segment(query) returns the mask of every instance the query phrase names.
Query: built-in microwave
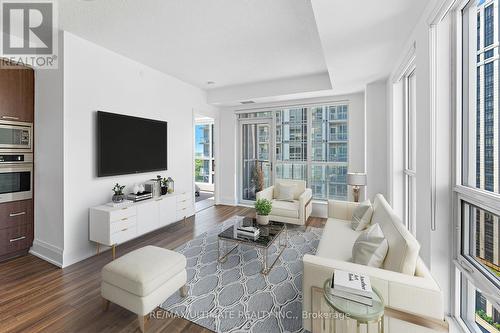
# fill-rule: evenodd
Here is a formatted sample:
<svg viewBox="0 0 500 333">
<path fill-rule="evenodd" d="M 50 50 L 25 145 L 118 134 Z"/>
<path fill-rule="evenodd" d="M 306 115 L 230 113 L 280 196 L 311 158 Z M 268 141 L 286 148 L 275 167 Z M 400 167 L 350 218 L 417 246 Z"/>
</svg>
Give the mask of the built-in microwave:
<svg viewBox="0 0 500 333">
<path fill-rule="evenodd" d="M 22 153 L 18 154 L 14 153 L 0 153 L 0 203 L 22 200 L 32 199 L 33 177 L 33 155 L 30 153 Z"/>
<path fill-rule="evenodd" d="M 15 151 L 32 152 L 32 142 L 33 124 L 31 123 L 8 121 L 0 121 L 0 151 Z"/>
</svg>

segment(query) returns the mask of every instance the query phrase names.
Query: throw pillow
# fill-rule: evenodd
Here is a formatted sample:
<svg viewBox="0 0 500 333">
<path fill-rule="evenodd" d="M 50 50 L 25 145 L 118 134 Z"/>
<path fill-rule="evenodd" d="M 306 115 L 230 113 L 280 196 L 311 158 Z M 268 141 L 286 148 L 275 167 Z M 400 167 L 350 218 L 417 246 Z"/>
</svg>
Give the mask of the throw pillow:
<svg viewBox="0 0 500 333">
<path fill-rule="evenodd" d="M 353 262 L 359 264 L 379 268 L 382 266 L 388 250 L 388 242 L 378 224 L 374 224 L 367 229 L 358 237 L 353 246 L 352 250 Z"/>
<path fill-rule="evenodd" d="M 357 231 L 361 231 L 365 229 L 370 224 L 372 215 L 373 213 L 373 209 L 371 204 L 369 200 L 364 201 L 366 202 L 361 203 L 358 207 L 354 209 L 353 214 L 351 226 L 353 230 Z"/>
<path fill-rule="evenodd" d="M 277 198 L 275 199 L 282 201 L 288 201 L 293 202 L 294 198 L 295 186 L 293 185 L 285 185 L 277 183 Z"/>
</svg>

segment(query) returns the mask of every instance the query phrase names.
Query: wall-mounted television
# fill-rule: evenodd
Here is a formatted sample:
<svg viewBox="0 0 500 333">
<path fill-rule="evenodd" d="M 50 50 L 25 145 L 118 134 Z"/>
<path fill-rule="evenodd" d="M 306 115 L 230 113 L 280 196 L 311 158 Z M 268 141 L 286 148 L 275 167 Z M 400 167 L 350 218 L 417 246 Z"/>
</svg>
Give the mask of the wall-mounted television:
<svg viewBox="0 0 500 333">
<path fill-rule="evenodd" d="M 167 170 L 167 122 L 124 115 L 100 111 L 97 111 L 97 145 L 98 177 L 110 176 L 157 171 Z"/>
</svg>

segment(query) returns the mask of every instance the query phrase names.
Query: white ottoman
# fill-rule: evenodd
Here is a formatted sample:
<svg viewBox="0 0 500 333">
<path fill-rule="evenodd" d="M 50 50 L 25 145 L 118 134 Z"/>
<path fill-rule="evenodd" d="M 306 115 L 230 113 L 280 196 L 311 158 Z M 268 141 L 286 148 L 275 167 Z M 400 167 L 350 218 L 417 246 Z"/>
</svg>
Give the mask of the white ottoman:
<svg viewBox="0 0 500 333">
<path fill-rule="evenodd" d="M 105 301 L 105 311 L 111 302 L 117 304 L 137 314 L 141 329 L 144 333 L 145 317 L 159 305 L 179 289 L 182 297 L 186 296 L 187 291 L 185 286 L 187 281 L 186 266 L 186 258 L 182 255 L 173 251 L 153 246 L 147 246 L 131 252 L 111 262 L 102 268 L 101 294 Z"/>
</svg>

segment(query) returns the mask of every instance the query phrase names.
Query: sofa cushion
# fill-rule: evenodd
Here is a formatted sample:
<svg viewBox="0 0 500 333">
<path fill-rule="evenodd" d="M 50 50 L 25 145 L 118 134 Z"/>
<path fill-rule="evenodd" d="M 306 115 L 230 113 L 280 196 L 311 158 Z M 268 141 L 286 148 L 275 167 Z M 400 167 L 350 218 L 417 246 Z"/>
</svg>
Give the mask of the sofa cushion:
<svg viewBox="0 0 500 333">
<path fill-rule="evenodd" d="M 337 219 L 333 218 L 329 218 L 326 223 L 316 254 L 321 257 L 345 261 L 351 261 L 352 255 L 352 247 L 360 232 L 352 230 L 350 221 Z"/>
<path fill-rule="evenodd" d="M 373 224 L 361 233 L 354 243 L 352 250 L 352 254 L 353 262 L 355 263 L 378 268 L 382 266 L 388 250 L 388 243 L 384 236 L 383 232 L 378 224 Z"/>
<path fill-rule="evenodd" d="M 186 265 L 186 258 L 181 254 L 166 249 L 153 246 L 146 246 L 120 257 L 106 265 L 102 268 L 102 281 L 106 282 L 131 293 L 142 297 L 150 294 L 170 279 L 185 269 Z"/>
<path fill-rule="evenodd" d="M 278 198 L 280 196 L 279 191 L 279 185 L 292 186 L 294 186 L 294 195 L 293 199 L 298 200 L 300 196 L 306 189 L 306 182 L 302 180 L 282 179 L 277 179 L 275 182 L 274 194 L 273 195 L 274 198 Z"/>
<path fill-rule="evenodd" d="M 371 224 L 379 224 L 388 242 L 389 248 L 382 268 L 389 270 L 414 276 L 420 247 L 418 242 L 415 238 L 402 223 L 394 213 L 389 205 L 382 195 L 378 194 L 375 199 L 374 204 L 374 211 Z"/>
<path fill-rule="evenodd" d="M 295 185 L 287 185 L 279 183 L 277 183 L 275 188 L 276 188 L 277 195 L 276 200 L 285 201 L 293 201 L 294 199 Z"/>
<path fill-rule="evenodd" d="M 351 225 L 353 230 L 357 231 L 361 231 L 367 228 L 371 221 L 373 210 L 372 206 L 368 199 L 353 210 L 352 223 Z"/>
<path fill-rule="evenodd" d="M 299 201 L 296 200 L 292 201 L 288 201 L 272 200 L 272 210 L 270 215 L 272 215 L 291 218 L 298 218 L 299 216 Z"/>
</svg>

